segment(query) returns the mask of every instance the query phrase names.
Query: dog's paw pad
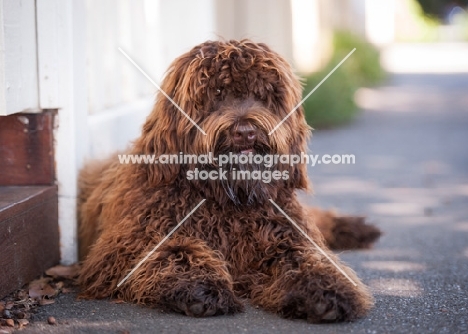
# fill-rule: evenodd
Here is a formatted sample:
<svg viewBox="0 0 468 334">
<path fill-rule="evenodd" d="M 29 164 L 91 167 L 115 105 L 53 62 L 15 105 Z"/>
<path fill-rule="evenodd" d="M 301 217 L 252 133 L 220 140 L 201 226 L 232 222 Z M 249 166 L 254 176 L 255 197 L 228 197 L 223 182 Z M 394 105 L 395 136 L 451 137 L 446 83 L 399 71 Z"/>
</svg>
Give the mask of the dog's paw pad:
<svg viewBox="0 0 468 334">
<path fill-rule="evenodd" d="M 209 316 L 234 313 L 242 311 L 243 307 L 232 291 L 214 285 L 212 286 L 208 284 L 197 284 L 183 292 L 184 298 L 181 298 L 177 304 L 177 310 L 189 316 L 200 317 L 205 317 Z"/>
<path fill-rule="evenodd" d="M 336 298 L 323 299 L 319 301 L 308 298 L 292 293 L 287 296 L 279 312 L 281 315 L 287 318 L 305 319 L 309 322 L 314 323 L 319 323 L 336 322 L 342 320 L 346 320 L 346 314 L 344 314 L 344 304 L 340 303 Z"/>
<path fill-rule="evenodd" d="M 206 313 L 205 315 L 205 308 L 203 303 L 195 303 L 188 307 L 188 315 L 199 316 L 197 317 L 207 315 Z"/>
</svg>

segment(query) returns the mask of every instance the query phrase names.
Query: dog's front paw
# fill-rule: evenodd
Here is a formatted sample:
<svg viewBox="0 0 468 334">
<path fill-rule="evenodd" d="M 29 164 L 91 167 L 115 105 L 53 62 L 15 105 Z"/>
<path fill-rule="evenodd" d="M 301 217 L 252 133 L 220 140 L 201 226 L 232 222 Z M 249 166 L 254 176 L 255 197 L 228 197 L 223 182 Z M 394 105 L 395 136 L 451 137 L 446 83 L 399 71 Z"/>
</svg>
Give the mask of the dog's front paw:
<svg viewBox="0 0 468 334">
<path fill-rule="evenodd" d="M 178 312 L 183 313 L 189 316 L 199 317 L 203 317 L 226 314 L 231 314 L 243 311 L 243 305 L 239 299 L 234 294 L 234 292 L 227 288 L 222 286 L 218 283 L 202 282 L 194 282 L 188 285 L 182 285 L 174 292 L 172 300 L 172 309 Z"/>
<path fill-rule="evenodd" d="M 318 291 L 310 295 L 306 295 L 294 292 L 292 292 L 286 295 L 282 303 L 279 313 L 285 318 L 298 319 L 305 319 L 309 322 L 314 323 L 336 322 L 343 321 L 350 321 L 356 319 L 356 310 L 353 309 L 359 306 L 354 304 L 351 300 L 347 300 L 330 291 L 322 292 Z"/>
<path fill-rule="evenodd" d="M 286 318 L 297 319 L 305 319 L 310 322 L 314 323 L 338 321 L 342 319 L 343 312 L 336 304 L 336 298 L 332 297 L 328 298 L 316 298 L 316 300 L 312 300 L 306 296 L 301 295 L 294 293 L 289 293 L 284 299 L 280 309 L 280 314 Z"/>
</svg>

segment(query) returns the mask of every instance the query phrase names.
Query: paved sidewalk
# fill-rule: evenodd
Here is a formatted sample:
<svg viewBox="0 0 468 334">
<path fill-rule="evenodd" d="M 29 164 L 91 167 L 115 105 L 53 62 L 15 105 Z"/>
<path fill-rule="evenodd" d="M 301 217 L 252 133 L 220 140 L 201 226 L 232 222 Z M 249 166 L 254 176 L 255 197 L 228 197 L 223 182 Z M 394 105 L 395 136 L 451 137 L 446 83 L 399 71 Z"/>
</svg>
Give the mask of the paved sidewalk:
<svg viewBox="0 0 468 334">
<path fill-rule="evenodd" d="M 155 310 L 124 304 L 113 304 L 107 301 L 76 301 L 73 294 L 59 296 L 53 305 L 42 307 L 34 317 L 35 321 L 23 333 L 169 333 L 360 333 L 468 333 L 468 74 L 396 74 L 384 87 L 360 91 L 359 99 L 366 108 L 356 121 L 344 128 L 316 132 L 310 144 L 311 151 L 318 154 L 356 154 L 356 165 L 320 165 L 309 169 L 316 195 L 301 195 L 305 202 L 354 214 L 365 214 L 386 233 L 374 249 L 360 252 L 344 252 L 341 256 L 374 291 L 376 306 L 366 318 L 353 323 L 326 325 L 312 325 L 302 321 L 289 321 L 253 308 L 248 308 L 245 314 L 201 319 L 196 319 L 174 314 L 163 314 Z M 59 325 L 51 326 L 46 323 L 47 316 L 55 316 Z"/>
</svg>

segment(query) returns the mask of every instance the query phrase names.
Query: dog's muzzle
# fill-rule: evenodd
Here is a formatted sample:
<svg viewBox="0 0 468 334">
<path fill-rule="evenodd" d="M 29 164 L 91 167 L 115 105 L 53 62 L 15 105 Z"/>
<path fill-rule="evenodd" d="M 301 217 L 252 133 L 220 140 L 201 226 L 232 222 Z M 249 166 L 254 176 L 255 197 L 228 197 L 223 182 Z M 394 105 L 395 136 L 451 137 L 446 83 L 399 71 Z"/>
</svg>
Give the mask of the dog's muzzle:
<svg viewBox="0 0 468 334">
<path fill-rule="evenodd" d="M 244 154 L 255 153 L 255 145 L 257 141 L 258 134 L 258 130 L 255 126 L 248 122 L 240 122 L 233 127 L 230 132 L 232 142 L 237 152 Z"/>
</svg>

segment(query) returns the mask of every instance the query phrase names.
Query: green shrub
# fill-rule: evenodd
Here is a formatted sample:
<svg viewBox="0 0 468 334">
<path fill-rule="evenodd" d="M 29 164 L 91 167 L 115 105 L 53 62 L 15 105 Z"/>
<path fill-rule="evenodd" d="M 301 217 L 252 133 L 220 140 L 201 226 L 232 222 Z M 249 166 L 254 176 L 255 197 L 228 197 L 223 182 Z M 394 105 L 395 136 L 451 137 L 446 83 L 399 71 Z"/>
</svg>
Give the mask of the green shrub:
<svg viewBox="0 0 468 334">
<path fill-rule="evenodd" d="M 351 120 L 355 114 L 357 110 L 354 100 L 354 94 L 357 89 L 355 81 L 350 74 L 348 70 L 340 67 L 303 103 L 306 119 L 309 125 L 316 129 L 321 128 L 325 128 L 345 123 Z M 308 94 L 332 69 L 332 65 L 321 71 L 308 76 L 305 83 L 304 90 L 304 95 Z"/>
<path fill-rule="evenodd" d="M 336 64 L 340 62 L 354 47 L 356 50 L 346 61 L 343 65 L 355 78 L 359 86 L 368 86 L 375 85 L 383 81 L 385 77 L 385 73 L 380 64 L 380 53 L 377 48 L 363 39 L 347 32 L 338 31 L 334 35 L 334 53 L 331 61 Z"/>
<path fill-rule="evenodd" d="M 352 120 L 354 116 L 358 113 L 358 109 L 354 101 L 354 94 L 359 87 L 374 85 L 382 81 L 385 77 L 385 73 L 380 64 L 380 56 L 379 52 L 376 48 L 360 38 L 345 32 L 337 32 L 334 37 L 334 52 L 328 64 L 325 68 L 318 72 L 305 76 L 304 97 L 355 47 L 356 51 L 303 103 L 307 122 L 314 128 L 325 128 L 343 124 Z"/>
</svg>

